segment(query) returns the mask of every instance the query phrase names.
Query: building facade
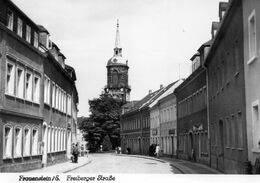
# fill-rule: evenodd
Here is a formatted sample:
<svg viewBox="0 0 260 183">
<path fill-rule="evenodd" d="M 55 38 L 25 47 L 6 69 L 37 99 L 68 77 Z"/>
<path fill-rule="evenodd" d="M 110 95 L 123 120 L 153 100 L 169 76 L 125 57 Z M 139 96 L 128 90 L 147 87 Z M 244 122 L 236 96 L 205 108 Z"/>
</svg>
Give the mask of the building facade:
<svg viewBox="0 0 260 183">
<path fill-rule="evenodd" d="M 121 129 L 121 144 L 123 152 L 126 152 L 126 149 L 129 148 L 131 149 L 131 153 L 136 154 L 142 154 L 147 155 L 149 154 L 150 138 L 150 105 L 162 94 L 163 88 L 163 87 L 158 90 L 154 92 L 150 91 L 149 92 L 144 98 L 137 102 L 136 102 L 129 106 L 129 103 L 122 107 L 124 109 L 123 110 L 120 121 Z"/>
<path fill-rule="evenodd" d="M 246 173 L 248 165 L 248 157 L 246 115 L 245 78 L 244 69 L 244 39 L 243 6 L 244 0 L 233 0 L 226 3 L 220 3 L 219 9 L 220 21 L 217 28 L 212 25 L 212 34 L 213 40 L 212 45 L 204 64 L 207 68 L 208 85 L 209 93 L 208 97 L 209 105 L 209 122 L 211 142 L 211 166 L 225 173 Z"/>
<path fill-rule="evenodd" d="M 260 88 L 258 83 L 258 79 L 260 78 L 259 68 L 260 70 L 259 58 L 260 36 L 259 37 L 260 25 L 258 20 L 259 16 L 260 8 L 260 2 L 256 0 L 249 0 L 247 1 L 243 1 L 243 20 L 244 24 L 243 28 L 244 32 L 244 63 L 245 83 L 246 105 L 247 136 L 248 154 L 248 159 L 251 163 L 253 167 L 253 172 L 260 172 L 260 167 L 256 160 L 259 159 L 260 151 L 260 131 L 259 110 Z"/>
<path fill-rule="evenodd" d="M 72 136 L 68 133 L 72 114 L 72 105 L 77 106 L 78 101 L 75 83 L 76 78 L 72 77 L 66 68 L 59 61 L 64 61 L 64 57 L 59 51 L 57 55 L 51 52 L 58 49 L 48 40 L 48 31 L 41 26 L 37 25 L 14 4 L 8 0 L 0 0 L 0 63 L 1 67 L 0 94 L 0 135 L 2 140 L 0 142 L 0 172 L 16 172 L 39 168 L 45 165 L 59 161 L 64 161 L 67 157 L 67 150 L 70 145 Z M 73 95 L 76 98 L 72 99 Z"/>
<path fill-rule="evenodd" d="M 107 67 L 107 84 L 105 87 L 105 93 L 110 95 L 114 98 L 116 98 L 126 102 L 130 101 L 130 93 L 131 89 L 129 85 L 128 84 L 128 68 L 129 70 L 128 64 L 128 60 L 125 59 L 122 55 L 122 48 L 120 44 L 119 26 L 119 22 L 117 22 L 117 27 L 115 44 L 114 53 L 113 57 L 109 59 L 109 60 L 106 67 Z"/>
<path fill-rule="evenodd" d="M 209 164 L 209 139 L 207 113 L 207 94 L 206 71 L 202 64 L 210 46 L 210 40 L 201 46 L 196 54 L 191 58 L 192 64 L 192 73 L 179 87 L 175 89 L 175 93 L 177 100 L 177 131 L 178 143 L 177 147 L 178 151 L 178 158 L 191 160 L 205 164 Z"/>
</svg>

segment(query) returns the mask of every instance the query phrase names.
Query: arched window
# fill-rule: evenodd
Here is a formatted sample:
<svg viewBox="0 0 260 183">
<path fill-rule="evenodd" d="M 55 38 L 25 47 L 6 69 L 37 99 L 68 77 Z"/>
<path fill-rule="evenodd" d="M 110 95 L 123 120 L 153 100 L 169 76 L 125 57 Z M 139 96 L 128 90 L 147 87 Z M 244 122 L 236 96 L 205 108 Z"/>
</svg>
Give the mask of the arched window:
<svg viewBox="0 0 260 183">
<path fill-rule="evenodd" d="M 55 147 L 54 141 L 55 143 L 55 134 L 54 127 L 52 127 L 51 134 L 51 152 L 54 152 L 55 151 L 54 147 Z"/>
<path fill-rule="evenodd" d="M 37 155 L 38 153 L 38 129 L 35 129 L 35 127 L 32 131 L 32 153 L 33 155 Z"/>
<path fill-rule="evenodd" d="M 23 144 L 23 155 L 25 156 L 29 156 L 30 154 L 30 142 L 31 144 L 30 139 L 30 130 L 27 126 L 24 130 L 24 137 L 23 141 L 24 139 Z"/>
<path fill-rule="evenodd" d="M 14 135 L 14 156 L 16 157 L 20 157 L 22 153 L 21 154 L 22 150 L 22 128 L 17 126 L 16 128 L 15 126 Z"/>
<path fill-rule="evenodd" d="M 48 135 L 47 139 L 48 137 L 47 144 L 47 151 L 48 153 L 51 152 L 51 132 L 52 130 L 50 126 L 48 126 Z"/>
<path fill-rule="evenodd" d="M 5 125 L 4 128 L 4 145 L 3 152 L 4 158 L 8 158 L 12 157 L 12 135 L 13 137 L 12 132 L 12 126 L 9 125 Z"/>
<path fill-rule="evenodd" d="M 118 82 L 118 72 L 114 70 L 113 72 L 112 70 L 112 86 L 117 86 Z"/>
</svg>

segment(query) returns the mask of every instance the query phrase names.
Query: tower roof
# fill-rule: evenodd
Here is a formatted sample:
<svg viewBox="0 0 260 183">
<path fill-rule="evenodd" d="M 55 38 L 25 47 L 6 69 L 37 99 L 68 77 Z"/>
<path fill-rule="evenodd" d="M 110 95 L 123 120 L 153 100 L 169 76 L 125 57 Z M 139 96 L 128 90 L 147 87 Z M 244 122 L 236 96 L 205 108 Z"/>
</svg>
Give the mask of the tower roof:
<svg viewBox="0 0 260 183">
<path fill-rule="evenodd" d="M 118 65 L 127 65 L 127 59 L 125 59 L 122 55 L 122 50 L 120 42 L 119 24 L 119 20 L 117 20 L 116 38 L 115 41 L 114 53 L 113 57 L 108 60 L 107 66 Z"/>
</svg>

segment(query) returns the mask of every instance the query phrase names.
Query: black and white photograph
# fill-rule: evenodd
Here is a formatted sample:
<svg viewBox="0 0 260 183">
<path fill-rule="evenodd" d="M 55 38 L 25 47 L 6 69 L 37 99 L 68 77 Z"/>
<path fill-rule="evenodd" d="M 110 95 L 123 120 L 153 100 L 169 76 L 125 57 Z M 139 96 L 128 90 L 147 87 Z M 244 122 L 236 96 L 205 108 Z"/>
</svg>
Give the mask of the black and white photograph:
<svg viewBox="0 0 260 183">
<path fill-rule="evenodd" d="M 191 181 L 195 182 L 222 181 L 250 181 L 260 173 L 260 62 L 260 0 L 254 0 L 24 0 L 0 0 L 0 178 L 16 182 L 38 181 L 51 182 L 157 182 Z"/>
</svg>

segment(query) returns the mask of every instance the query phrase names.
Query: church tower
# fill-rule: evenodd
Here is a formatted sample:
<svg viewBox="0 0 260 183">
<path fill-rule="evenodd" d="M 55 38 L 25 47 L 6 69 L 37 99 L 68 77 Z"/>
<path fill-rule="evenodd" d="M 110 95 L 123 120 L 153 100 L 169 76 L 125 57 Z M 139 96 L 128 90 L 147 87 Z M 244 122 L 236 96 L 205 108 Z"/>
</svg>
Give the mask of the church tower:
<svg viewBox="0 0 260 183">
<path fill-rule="evenodd" d="M 128 84 L 128 68 L 129 70 L 128 64 L 128 60 L 124 59 L 122 55 L 122 48 L 120 44 L 119 23 L 118 19 L 117 22 L 117 26 L 115 44 L 113 57 L 109 59 L 106 68 L 107 66 L 107 84 L 105 88 L 105 93 L 110 95 L 114 98 L 120 99 L 121 100 L 127 103 L 130 99 L 130 92 L 131 90 L 129 85 Z"/>
</svg>

